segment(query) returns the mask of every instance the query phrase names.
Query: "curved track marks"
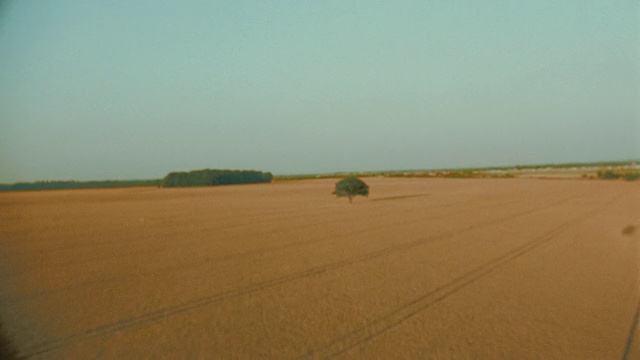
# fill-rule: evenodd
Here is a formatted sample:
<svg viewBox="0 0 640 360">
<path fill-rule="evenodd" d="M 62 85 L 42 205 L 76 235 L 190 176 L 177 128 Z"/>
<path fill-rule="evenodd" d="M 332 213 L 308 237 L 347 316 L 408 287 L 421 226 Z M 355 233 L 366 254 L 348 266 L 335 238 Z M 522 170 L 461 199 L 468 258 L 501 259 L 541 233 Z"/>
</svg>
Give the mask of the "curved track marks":
<svg viewBox="0 0 640 360">
<path fill-rule="evenodd" d="M 633 319 L 631 327 L 629 331 L 622 358 L 624 360 L 630 359 L 631 350 L 634 344 L 634 338 L 637 331 L 638 325 L 640 318 L 640 301 L 639 299 Z"/>
<path fill-rule="evenodd" d="M 278 213 L 267 221 L 261 221 L 257 222 L 246 218 L 243 224 L 235 224 L 224 227 L 224 231 L 232 230 L 244 227 L 247 223 L 251 223 L 252 227 L 258 227 L 262 224 L 285 218 L 289 224 L 293 220 L 315 218 L 319 218 L 327 210 L 317 211 L 310 213 L 290 212 Z M 88 264 L 97 261 L 106 261 L 123 256 L 120 254 L 116 255 L 102 256 L 98 258 L 87 258 L 77 257 L 70 261 L 63 263 L 58 263 L 58 265 L 70 266 Z M 127 253 L 127 256 L 144 256 L 174 251 L 174 249 L 169 246 L 155 248 L 131 251 Z M 266 235 L 279 233 L 282 229 L 273 229 L 269 230 L 263 230 L 247 233 L 242 233 L 241 237 L 245 238 L 262 237 Z M 331 225 L 334 221 L 324 221 L 311 224 L 306 224 L 298 226 L 287 226 L 286 231 L 304 229 L 311 227 Z M 77 244 L 66 247 L 65 251 L 73 252 L 78 249 L 87 248 L 104 245 L 103 243 L 89 242 L 86 244 Z M 210 246 L 210 243 L 201 238 L 183 240 L 179 243 L 182 247 L 200 243 Z M 435 209 L 452 207 L 464 203 L 463 201 L 442 204 L 426 208 L 431 210 Z M 128 244 L 145 241 L 142 239 L 138 239 L 133 241 L 123 240 L 117 240 L 109 241 L 108 245 L 112 246 L 122 242 Z M 171 235 L 178 236 L 183 234 L 172 229 Z M 408 214 L 414 211 L 410 209 L 399 213 L 400 214 Z M 382 219 L 386 217 L 386 214 L 382 213 L 376 216 Z M 504 206 L 515 202 L 514 200 L 500 205 Z M 46 250 L 48 255 L 52 255 L 50 251 Z M 310 241 L 302 241 L 307 244 Z M 259 253 L 260 249 L 254 251 Z M 292 217 L 290 214 L 296 214 Z"/>
<path fill-rule="evenodd" d="M 499 268 L 549 242 L 566 229 L 604 210 L 597 209 L 588 212 L 579 217 L 573 219 L 558 226 L 541 236 L 485 263 L 441 286 L 411 301 L 379 318 L 335 339 L 324 346 L 311 350 L 299 358 L 330 358 L 344 354 L 357 347 L 365 344 L 374 338 L 379 336 L 391 329 L 402 324 L 406 320 L 435 305 L 468 286 L 491 274 Z M 615 199 L 609 203 L 613 203 Z"/>
<path fill-rule="evenodd" d="M 206 256 L 197 262 L 191 261 L 184 263 L 164 266 L 157 269 L 151 269 L 133 274 L 123 274 L 99 279 L 80 282 L 66 287 L 48 291 L 42 291 L 25 295 L 13 303 L 19 303 L 36 299 L 40 297 L 71 290 L 80 289 L 94 285 L 103 285 L 133 278 L 139 278 L 149 275 L 156 275 L 172 271 L 189 269 L 213 262 L 224 262 L 251 256 L 259 256 L 264 254 L 306 246 L 328 241 L 334 241 L 356 235 L 372 233 L 390 226 L 402 226 L 420 221 L 444 219 L 456 215 L 510 205 L 519 202 L 517 199 L 492 206 L 481 208 L 469 208 L 461 211 L 426 217 L 419 215 L 400 222 L 395 221 L 391 224 L 378 222 L 379 225 L 342 233 L 337 236 L 326 236 L 318 238 L 296 241 L 233 253 L 225 255 L 213 256 Z M 287 228 L 287 230 L 299 230 L 327 226 L 336 222 L 334 221 L 323 221 L 310 225 Z M 450 207 L 459 205 L 464 202 L 458 202 L 438 205 L 425 209 L 431 210 Z M 259 234 L 263 236 L 278 231 L 274 230 Z M 387 216 L 383 214 L 378 218 L 383 219 Z M 412 209 L 405 213 L 413 213 Z M 144 255 L 150 255 L 146 251 Z"/>
<path fill-rule="evenodd" d="M 477 224 L 471 225 L 463 229 L 453 231 L 436 236 L 425 237 L 416 239 L 338 261 L 328 263 L 310 268 L 305 270 L 231 290 L 188 301 L 178 305 L 163 308 L 137 316 L 131 317 L 89 329 L 83 332 L 52 340 L 24 350 L 30 356 L 48 353 L 84 340 L 101 336 L 107 336 L 130 328 L 143 326 L 152 323 L 224 300 L 260 291 L 286 283 L 322 274 L 326 272 L 346 267 L 350 265 L 389 255 L 400 251 L 404 251 L 436 241 L 444 240 L 460 234 L 506 222 L 515 218 L 546 210 L 577 198 L 580 194 L 567 197 L 555 202 Z M 476 270 L 475 275 L 471 274 L 445 289 L 441 290 L 440 296 L 447 296 L 474 281 L 479 277 L 485 276 L 486 271 L 492 271 L 503 263 L 497 258 L 496 262 Z M 513 256 L 520 256 L 519 252 L 527 252 L 539 245 L 530 244 L 526 247 L 517 249 L 516 253 L 504 255 L 509 262 Z M 423 301 L 417 300 L 419 304 L 418 308 L 424 307 Z M 388 321 L 384 324 L 383 328 L 388 327 Z M 549 241 L 546 237 L 541 243 Z M 358 340 L 356 345 L 362 341 Z M 433 295 L 428 298 L 433 299 Z"/>
</svg>

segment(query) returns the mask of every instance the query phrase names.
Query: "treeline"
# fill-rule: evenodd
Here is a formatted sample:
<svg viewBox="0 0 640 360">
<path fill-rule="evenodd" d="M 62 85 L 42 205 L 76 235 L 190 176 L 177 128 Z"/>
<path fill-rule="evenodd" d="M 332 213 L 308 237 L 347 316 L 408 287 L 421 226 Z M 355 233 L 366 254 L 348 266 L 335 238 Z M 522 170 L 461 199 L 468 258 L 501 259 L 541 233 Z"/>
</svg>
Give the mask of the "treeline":
<svg viewBox="0 0 640 360">
<path fill-rule="evenodd" d="M 164 187 L 179 187 L 202 186 L 208 186 L 255 183 L 266 183 L 272 181 L 273 175 L 269 172 L 265 172 L 249 170 L 217 170 L 205 169 L 186 172 L 173 172 L 168 174 L 162 181 L 161 185 Z"/>
<path fill-rule="evenodd" d="M 10 184 L 0 184 L 0 191 L 16 191 L 39 190 L 70 189 L 97 188 L 133 187 L 150 186 L 160 186 L 162 180 L 156 179 L 152 180 L 114 180 L 92 181 L 41 181 L 29 183 L 25 182 Z"/>
<path fill-rule="evenodd" d="M 494 173 L 478 171 L 435 171 L 437 172 L 417 173 L 394 173 L 385 176 L 390 177 L 409 177 L 432 178 L 515 178 L 514 174 L 506 173 Z"/>
<path fill-rule="evenodd" d="M 177 187 L 200 186 L 207 186 L 271 182 L 274 176 L 269 172 L 265 172 L 249 170 L 214 170 L 206 169 L 187 172 L 171 172 L 162 179 L 140 180 L 113 180 L 91 181 L 50 181 L 22 182 L 11 184 L 0 184 L 0 191 L 18 191 L 41 190 L 72 189 L 103 188 L 132 187 Z"/>
<path fill-rule="evenodd" d="M 613 161 L 591 162 L 560 163 L 555 163 L 531 165 L 500 166 L 498 167 L 489 167 L 474 169 L 477 170 L 528 170 L 555 169 L 578 168 L 588 167 L 592 167 L 599 168 L 597 167 L 620 166 L 625 166 L 630 165 L 640 160 L 629 160 L 625 161 Z"/>
<path fill-rule="evenodd" d="M 640 179 L 640 170 L 603 170 L 597 172 L 598 178 L 608 180 L 620 179 L 624 179 L 628 181 L 634 181 Z"/>
</svg>

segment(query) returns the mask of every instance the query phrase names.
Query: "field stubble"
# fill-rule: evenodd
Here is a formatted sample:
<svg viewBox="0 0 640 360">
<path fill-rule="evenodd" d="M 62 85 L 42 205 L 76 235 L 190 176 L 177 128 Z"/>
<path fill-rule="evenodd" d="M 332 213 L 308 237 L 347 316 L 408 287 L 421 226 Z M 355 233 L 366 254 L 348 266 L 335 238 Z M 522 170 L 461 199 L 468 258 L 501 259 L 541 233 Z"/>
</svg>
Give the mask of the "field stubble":
<svg viewBox="0 0 640 360">
<path fill-rule="evenodd" d="M 354 205 L 331 196 L 333 179 L 210 188 L 174 189 L 144 188 L 13 193 L 0 194 L 0 217 L 7 224 L 0 229 L 0 315 L 22 354 L 46 358 L 180 357 L 195 356 L 296 358 L 357 357 L 448 358 L 452 357 L 521 358 L 617 358 L 637 352 L 630 332 L 639 296 L 638 233 L 624 234 L 623 228 L 640 225 L 640 194 L 637 183 L 501 179 L 395 179 L 367 178 L 372 192 L 369 198 L 356 198 Z"/>
</svg>

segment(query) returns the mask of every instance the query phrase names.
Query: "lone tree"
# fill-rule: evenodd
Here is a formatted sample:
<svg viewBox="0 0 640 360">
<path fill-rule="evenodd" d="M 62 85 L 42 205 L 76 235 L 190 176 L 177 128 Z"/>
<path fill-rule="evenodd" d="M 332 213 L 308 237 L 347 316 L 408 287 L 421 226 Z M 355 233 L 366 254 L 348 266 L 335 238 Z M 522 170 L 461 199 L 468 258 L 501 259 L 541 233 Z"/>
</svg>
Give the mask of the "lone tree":
<svg viewBox="0 0 640 360">
<path fill-rule="evenodd" d="M 369 192 L 369 187 L 361 180 L 355 177 L 348 177 L 336 183 L 336 187 L 333 194 L 339 197 L 347 196 L 352 204 L 352 198 L 357 195 L 368 196 Z"/>
</svg>

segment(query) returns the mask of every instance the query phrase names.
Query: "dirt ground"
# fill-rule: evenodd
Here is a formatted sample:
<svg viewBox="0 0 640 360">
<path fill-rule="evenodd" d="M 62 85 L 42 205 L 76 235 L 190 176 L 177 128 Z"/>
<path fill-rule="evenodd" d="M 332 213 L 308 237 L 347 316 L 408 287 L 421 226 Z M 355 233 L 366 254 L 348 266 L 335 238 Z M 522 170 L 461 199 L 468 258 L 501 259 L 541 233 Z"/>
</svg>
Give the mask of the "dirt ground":
<svg viewBox="0 0 640 360">
<path fill-rule="evenodd" d="M 138 188 L 0 193 L 0 319 L 19 352 L 34 359 L 248 358 L 374 358 L 601 359 L 640 358 L 640 330 L 636 331 L 640 290 L 640 182 L 571 180 L 501 179 L 408 179 L 366 178 L 372 192 L 368 198 L 356 197 L 353 204 L 331 195 L 336 179 L 293 181 L 257 185 L 176 189 Z"/>
</svg>

